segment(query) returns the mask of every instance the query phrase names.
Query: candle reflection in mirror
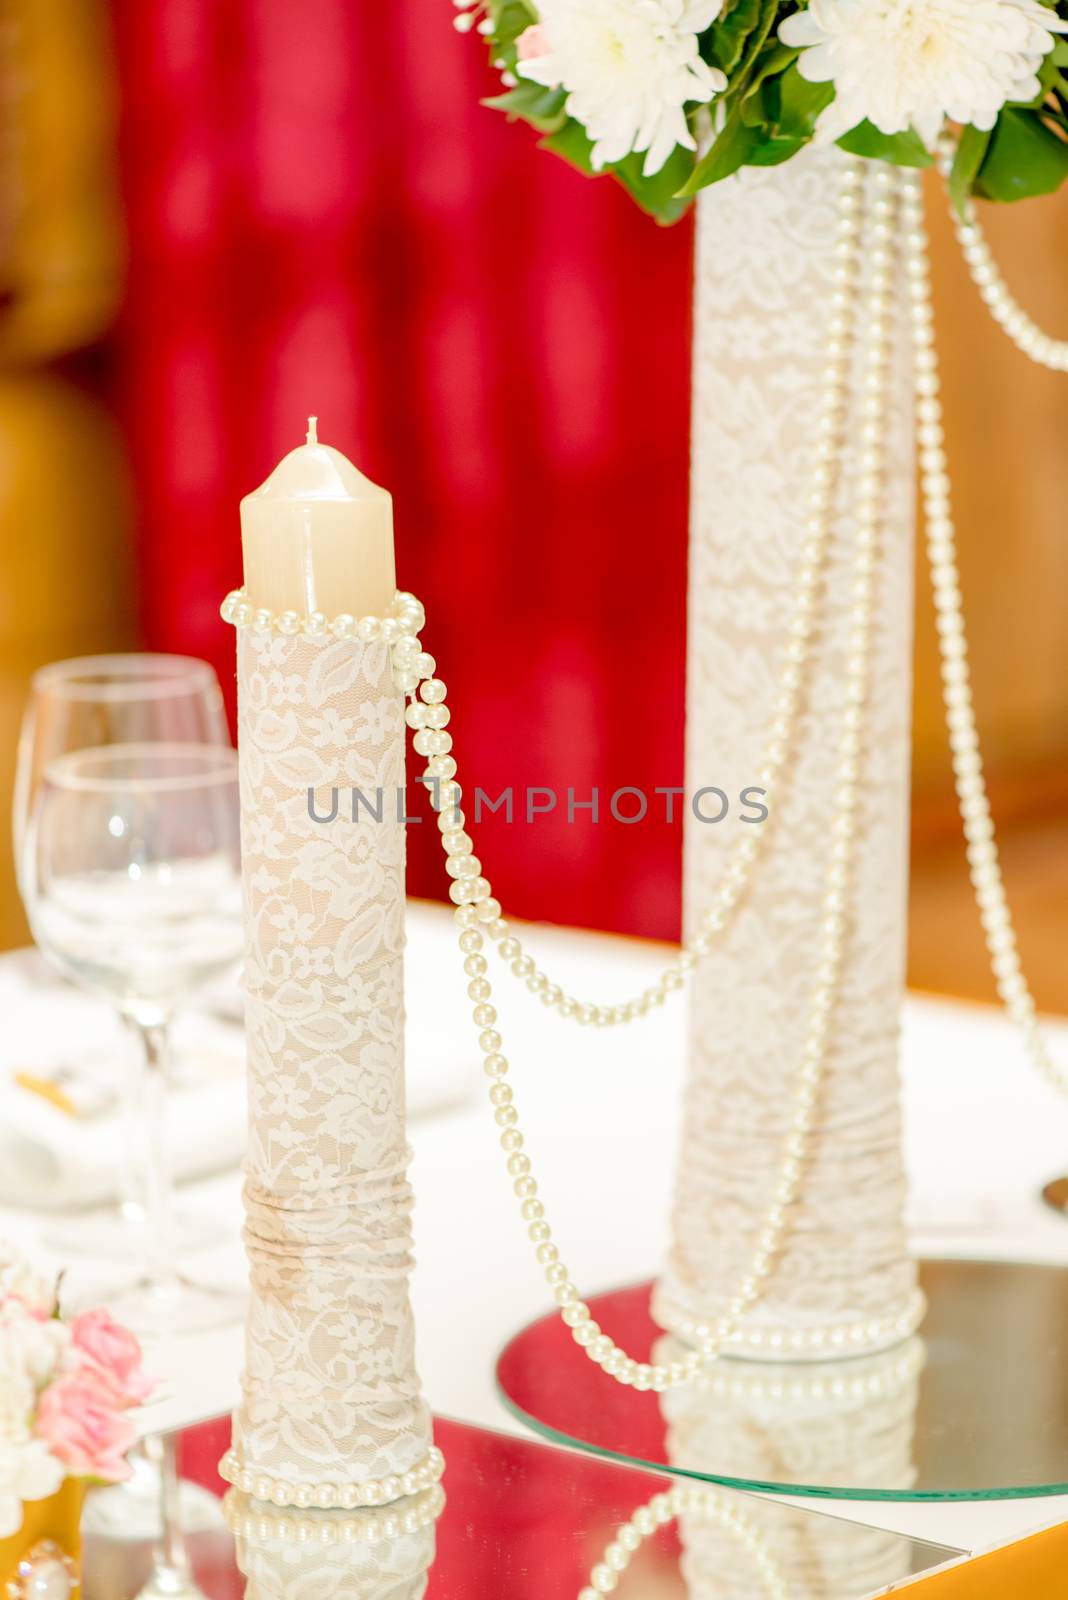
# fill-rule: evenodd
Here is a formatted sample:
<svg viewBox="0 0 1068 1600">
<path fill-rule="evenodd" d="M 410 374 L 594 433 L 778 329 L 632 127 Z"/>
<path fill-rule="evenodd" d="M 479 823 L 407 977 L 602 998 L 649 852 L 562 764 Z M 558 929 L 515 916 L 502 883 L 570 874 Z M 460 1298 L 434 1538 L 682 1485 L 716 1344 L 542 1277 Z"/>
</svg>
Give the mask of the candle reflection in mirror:
<svg viewBox="0 0 1068 1600">
<path fill-rule="evenodd" d="M 674 1467 L 709 1473 L 726 1461 L 732 1477 L 752 1482 L 906 1491 L 914 1482 L 913 1445 L 920 1376 L 924 1365 L 924 1342 L 917 1337 L 872 1357 L 804 1366 L 733 1360 L 717 1363 L 695 1384 L 661 1397 L 667 1430 L 668 1458 Z M 752 1568 L 738 1558 L 738 1527 L 695 1501 L 679 1517 L 683 1572 L 690 1600 L 750 1600 L 762 1592 L 795 1600 L 855 1600 L 903 1577 L 910 1570 L 908 1549 L 897 1536 L 819 1515 L 811 1500 L 799 1503 L 809 1514 L 785 1514 L 781 1504 L 747 1496 L 743 1503 L 748 1547 L 768 1564 L 763 1592 L 755 1586 Z M 679 1347 L 669 1338 L 661 1341 L 656 1360 L 677 1360 Z"/>
<path fill-rule="evenodd" d="M 246 1579 L 245 1600 L 423 1600 L 435 1554 L 435 1524 L 446 1503 L 440 1484 L 388 1506 L 357 1511 L 278 1510 L 232 1489 L 223 1500 L 227 1524 L 234 1536 L 237 1565 Z"/>
</svg>

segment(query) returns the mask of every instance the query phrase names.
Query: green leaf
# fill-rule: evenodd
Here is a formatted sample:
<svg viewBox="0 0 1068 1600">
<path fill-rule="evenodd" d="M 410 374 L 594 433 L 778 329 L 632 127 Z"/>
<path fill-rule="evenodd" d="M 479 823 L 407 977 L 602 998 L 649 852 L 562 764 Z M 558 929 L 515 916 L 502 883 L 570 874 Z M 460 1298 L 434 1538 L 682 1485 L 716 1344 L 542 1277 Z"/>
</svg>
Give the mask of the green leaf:
<svg viewBox="0 0 1068 1600">
<path fill-rule="evenodd" d="M 487 10 L 494 29 L 487 39 L 492 58 L 514 74 L 517 61 L 516 42 L 524 31 L 539 20 L 532 0 L 487 0 Z"/>
<path fill-rule="evenodd" d="M 974 184 L 974 193 L 992 200 L 1008 202 L 1054 192 L 1068 176 L 1068 144 L 1051 130 L 1034 111 L 1007 106 L 1000 114 Z"/>
<path fill-rule="evenodd" d="M 702 160 L 697 164 L 680 194 L 689 195 L 730 175 L 747 165 L 768 167 L 780 164 L 798 152 L 811 138 L 819 114 L 834 97 L 833 85 L 812 83 L 802 77 L 797 64 L 798 51 L 774 45 L 765 50 L 766 34 L 752 54 L 752 80 L 737 94 L 720 134 Z M 761 26 L 769 26 L 773 17 L 765 17 Z"/>
<path fill-rule="evenodd" d="M 966 200 L 971 194 L 976 177 L 986 155 L 992 135 L 992 130 L 980 130 L 970 125 L 963 128 L 958 144 L 949 181 L 949 192 L 956 211 L 962 216 Z"/>
<path fill-rule="evenodd" d="M 633 154 L 620 163 L 607 167 L 599 174 L 592 165 L 593 146 L 584 129 L 577 121 L 570 119 L 561 128 L 541 141 L 542 147 L 551 150 L 587 175 L 610 175 L 622 184 L 641 208 L 661 223 L 668 224 L 678 220 L 688 208 L 688 201 L 678 197 L 678 192 L 693 168 L 693 154 L 681 148 L 676 150 L 660 172 L 649 177 L 643 175 L 644 153 Z"/>
<path fill-rule="evenodd" d="M 736 92 L 744 95 L 752 77 L 757 60 L 763 50 L 779 12 L 779 0 L 761 0 L 757 23 L 747 39 L 743 55 L 728 93 L 732 95 Z"/>
<path fill-rule="evenodd" d="M 520 83 L 517 87 L 499 95 L 482 100 L 483 105 L 503 112 L 511 119 L 521 118 L 543 131 L 550 132 L 563 125 L 566 118 L 565 106 L 566 91 L 559 89 L 549 89 L 533 83 Z"/>
<path fill-rule="evenodd" d="M 533 4 L 528 4 L 526 0 L 488 0 L 487 8 L 493 25 L 493 40 L 500 45 L 512 44 L 526 29 L 537 21 L 537 13 Z"/>
<path fill-rule="evenodd" d="M 765 138 L 761 130 L 746 125 L 741 116 L 742 102 L 738 101 L 732 110 L 722 130 L 707 153 L 696 165 L 678 192 L 680 197 L 689 197 L 700 190 L 731 175 L 749 162 L 752 155 Z"/>
<path fill-rule="evenodd" d="M 647 178 L 643 173 L 644 154 L 635 154 L 609 169 L 630 193 L 641 208 L 665 225 L 675 222 L 689 209 L 689 201 L 679 195 L 694 167 L 694 154 L 679 146 L 659 172 Z"/>
<path fill-rule="evenodd" d="M 811 82 L 803 77 L 796 62 L 790 65 L 777 82 L 778 102 L 774 121 L 776 135 L 804 143 L 812 137 L 818 116 L 834 98 L 834 85 L 826 82 Z"/>
<path fill-rule="evenodd" d="M 733 73 L 742 59 L 749 37 L 761 19 L 764 0 L 729 0 L 718 21 L 711 26 L 709 37 L 712 60 L 729 76 Z"/>
<path fill-rule="evenodd" d="M 916 168 L 930 167 L 934 161 L 919 135 L 911 129 L 904 133 L 891 135 L 884 134 L 868 121 L 864 121 L 837 140 L 840 148 L 853 155 L 874 159 L 881 159 L 900 166 Z"/>
<path fill-rule="evenodd" d="M 773 138 L 765 138 L 754 149 L 749 156 L 746 164 L 755 167 L 767 167 L 779 165 L 790 159 L 802 149 L 808 141 L 804 139 L 794 138 Z"/>
<path fill-rule="evenodd" d="M 581 124 L 573 119 L 568 119 L 561 128 L 540 141 L 542 147 L 552 151 L 587 175 L 593 175 L 595 171 L 592 162 L 592 153 L 593 145 Z"/>
<path fill-rule="evenodd" d="M 767 80 L 785 72 L 800 56 L 800 48 L 787 46 L 776 40 L 768 43 L 754 65 L 753 71 L 743 92 L 743 97 L 748 98 L 756 94 Z"/>
</svg>

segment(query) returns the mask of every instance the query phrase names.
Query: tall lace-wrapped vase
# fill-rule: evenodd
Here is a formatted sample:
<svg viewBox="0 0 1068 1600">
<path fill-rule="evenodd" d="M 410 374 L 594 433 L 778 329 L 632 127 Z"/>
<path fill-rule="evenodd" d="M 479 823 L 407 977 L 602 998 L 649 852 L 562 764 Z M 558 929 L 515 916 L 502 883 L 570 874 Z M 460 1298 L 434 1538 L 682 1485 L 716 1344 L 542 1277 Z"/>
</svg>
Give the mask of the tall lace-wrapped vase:
<svg viewBox="0 0 1068 1600">
<path fill-rule="evenodd" d="M 844 156 L 834 149 L 805 154 L 777 169 L 747 171 L 708 190 L 698 204 L 686 758 L 688 792 L 714 784 L 731 796 L 757 782 L 787 639 L 812 474 L 835 262 L 836 205 Z M 802 1359 L 868 1351 L 896 1342 L 914 1328 L 923 1312 L 906 1243 L 898 1061 L 907 893 L 914 517 L 910 358 L 902 332 L 894 356 L 887 421 L 887 504 L 875 576 L 876 612 L 845 950 L 814 1140 L 782 1250 L 763 1295 L 731 1337 L 727 1354 Z M 836 516 L 795 739 L 766 823 L 703 823 L 687 813 L 683 917 L 690 933 L 715 898 L 735 829 L 756 824 L 769 828 L 753 876 L 726 932 L 695 973 L 689 1021 L 689 1070 L 669 1261 L 653 1302 L 660 1322 L 677 1332 L 714 1321 L 747 1275 L 761 1221 L 771 1204 L 792 1111 L 816 967 L 831 827 L 853 575 L 850 516 Z M 848 505 L 860 447 L 848 444 L 842 468 L 842 505 Z M 857 412 L 860 353 L 849 414 Z"/>
<path fill-rule="evenodd" d="M 405 892 L 404 703 L 383 633 L 387 592 L 392 599 L 391 499 L 315 436 L 312 418 L 307 444 L 290 453 L 242 507 L 247 590 L 229 598 L 223 611 L 237 624 L 239 757 L 246 940 L 245 990 L 250 1125 L 244 1192 L 250 1285 L 242 1395 L 221 1474 L 245 1494 L 281 1507 L 352 1510 L 427 1492 L 442 1471 L 415 1367 L 413 1321 L 409 1298 L 411 1196 L 405 1118 L 403 972 Z M 381 610 L 356 628 L 352 613 L 361 599 Z M 368 578 L 376 553 L 380 572 L 372 599 Z"/>
</svg>

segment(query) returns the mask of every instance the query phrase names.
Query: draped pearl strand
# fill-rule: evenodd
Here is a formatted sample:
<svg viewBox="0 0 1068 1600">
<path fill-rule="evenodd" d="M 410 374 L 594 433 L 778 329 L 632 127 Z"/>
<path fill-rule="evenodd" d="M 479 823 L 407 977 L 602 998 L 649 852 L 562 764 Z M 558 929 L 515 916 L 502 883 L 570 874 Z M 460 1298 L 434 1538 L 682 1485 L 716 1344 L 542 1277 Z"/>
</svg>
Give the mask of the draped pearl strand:
<svg viewBox="0 0 1068 1600">
<path fill-rule="evenodd" d="M 787 1582 L 755 1524 L 730 1500 L 720 1492 L 693 1484 L 682 1484 L 656 1495 L 646 1504 L 638 1508 L 605 1548 L 600 1561 L 591 1571 L 589 1584 L 580 1591 L 577 1600 L 597 1600 L 616 1589 L 620 1578 L 643 1543 L 661 1528 L 684 1516 L 698 1517 L 717 1524 L 732 1536 L 751 1558 L 758 1572 L 768 1600 L 789 1600 L 790 1593 Z"/>
<path fill-rule="evenodd" d="M 637 1362 L 601 1331 L 578 1292 L 553 1240 L 520 1129 L 483 949 L 486 938 L 498 942 L 517 977 L 532 978 L 521 952 L 511 953 L 508 926 L 465 830 L 444 685 L 417 636 L 425 615 L 412 595 L 398 594 L 388 619 L 276 617 L 253 608 L 241 590 L 227 597 L 222 613 L 233 622 L 316 638 L 382 638 L 390 644 L 397 685 L 412 697 L 406 715 L 416 752 L 428 758 L 424 774 L 438 818 L 474 1020 L 506 1166 L 536 1258 L 576 1343 L 610 1376 L 626 1386 L 661 1391 L 687 1384 L 728 1346 L 744 1342 L 738 1324 L 764 1292 L 785 1242 L 791 1210 L 798 1199 L 825 1071 L 829 1026 L 839 983 L 856 824 L 859 767 L 874 615 L 873 586 L 882 513 L 887 388 L 894 333 L 894 250 L 897 233 L 896 178 L 886 166 L 870 168 L 867 227 L 861 213 L 863 164 L 851 161 L 843 168 L 838 205 L 837 257 L 813 480 L 794 614 L 764 772 L 769 783 L 778 777 L 794 725 L 841 466 L 846 405 L 851 370 L 862 243 L 869 267 L 863 307 L 867 331 L 856 520 L 852 622 L 845 667 L 831 837 L 814 983 L 789 1129 L 770 1205 L 758 1231 L 749 1268 L 714 1324 L 683 1329 L 691 1345 L 683 1358 L 666 1364 Z M 750 836 L 741 841 L 704 926 L 649 1003 L 660 1003 L 702 954 L 742 894 L 759 843 Z M 911 1332 L 923 1311 L 918 1303 L 893 1325 L 808 1331 L 838 1346 L 870 1347 Z"/>
<path fill-rule="evenodd" d="M 795 741 L 799 704 L 808 666 L 819 586 L 824 568 L 838 483 L 853 336 L 862 180 L 861 164 L 852 162 L 844 171 L 839 199 L 838 245 L 825 354 L 824 402 L 816 425 L 815 462 L 789 624 L 785 635 L 778 688 L 757 777 L 774 817 L 775 799 Z M 710 905 L 695 921 L 695 930 L 652 984 L 628 1000 L 607 1004 L 576 998 L 537 965 L 512 929 L 496 937 L 497 952 L 507 971 L 558 1016 L 585 1026 L 614 1027 L 646 1016 L 684 988 L 687 979 L 729 926 L 733 912 L 744 896 L 770 824 L 744 830 L 729 853 L 723 876 Z M 478 883 L 482 869 L 460 815 L 444 836 L 448 873 L 456 881 L 450 893 L 455 903 L 467 903 L 467 881 Z M 447 758 L 452 737 L 442 733 L 450 714 L 439 704 L 426 714 L 417 706 L 408 714 L 417 753 Z M 874 391 L 863 401 L 865 441 L 881 427 L 881 403 Z"/>
<path fill-rule="evenodd" d="M 1054 1062 L 1036 1022 L 1034 1002 L 1020 964 L 985 783 L 973 703 L 947 459 L 944 444 L 938 363 L 929 277 L 928 242 L 919 176 L 909 172 L 904 178 L 902 196 L 913 339 L 918 440 L 920 445 L 921 485 L 927 521 L 927 551 L 937 617 L 944 699 L 957 797 L 966 840 L 969 869 L 998 991 L 1010 1018 L 1019 1028 L 1028 1055 L 1036 1070 L 1057 1088 L 1068 1094 L 1068 1074 Z"/>
<path fill-rule="evenodd" d="M 968 198 L 960 211 L 951 207 L 952 222 L 970 275 L 992 316 L 1022 353 L 1037 364 L 1059 372 L 1068 371 L 1068 341 L 1056 339 L 1044 332 L 1018 303 L 1007 286 L 979 224 L 974 203 Z M 940 144 L 937 159 L 943 177 L 948 178 L 953 166 L 955 141 L 951 137 Z"/>
<path fill-rule="evenodd" d="M 405 713 L 438 816 L 468 989 L 502 1149 L 534 1253 L 575 1340 L 602 1370 L 625 1385 L 661 1391 L 689 1383 L 726 1349 L 747 1342 L 738 1323 L 763 1293 L 783 1246 L 816 1119 L 845 934 L 845 909 L 854 846 L 859 768 L 873 620 L 873 583 L 881 519 L 888 368 L 893 344 L 893 274 L 899 192 L 914 359 L 917 431 L 931 575 L 936 604 L 949 738 L 970 869 L 999 992 L 1039 1072 L 1068 1093 L 1068 1077 L 1052 1060 L 1036 1025 L 1034 1004 L 1020 966 L 983 778 L 970 685 L 942 419 L 921 183 L 917 174 L 876 166 L 870 169 L 864 313 L 868 338 L 861 418 L 852 622 L 846 663 L 832 830 L 816 974 L 791 1121 L 772 1200 L 757 1235 L 749 1270 L 714 1324 L 666 1323 L 691 1344 L 684 1358 L 662 1365 L 635 1361 L 599 1329 L 574 1285 L 552 1237 L 521 1133 L 483 950 L 489 938 L 513 975 L 564 1018 L 600 1026 L 626 1022 L 664 1003 L 708 951 L 743 894 L 761 845 L 756 833 L 740 838 L 715 899 L 677 958 L 642 996 L 612 1007 L 577 1001 L 537 969 L 506 922 L 465 827 L 444 682 L 418 637 L 426 616 L 414 596 L 398 593 L 387 618 L 276 615 L 253 607 L 243 589 L 229 594 L 221 610 L 227 621 L 317 640 L 380 640 L 390 646 L 396 683 L 412 700 Z M 779 690 L 759 778 L 771 796 L 780 778 L 793 739 L 840 472 L 862 240 L 861 163 L 844 168 L 838 205 L 837 257 L 812 489 Z M 1033 329 L 983 269 L 977 280 L 999 320 L 1032 358 L 1068 370 L 1068 350 Z M 913 1331 L 923 1310 L 919 1300 L 890 1324 L 805 1331 L 816 1343 L 869 1348 Z M 983 266 L 978 228 L 963 235 L 970 266 Z"/>
<path fill-rule="evenodd" d="M 521 1132 L 483 949 L 486 934 L 501 940 L 501 910 L 464 829 L 451 737 L 444 750 L 438 741 L 447 688 L 438 678 L 423 682 L 407 713 L 416 749 L 429 756 L 425 777 L 431 783 L 449 872 L 472 1011 L 508 1172 L 535 1255 L 576 1343 L 611 1377 L 636 1389 L 662 1391 L 690 1383 L 706 1363 L 718 1359 L 747 1311 L 763 1296 L 785 1242 L 792 1210 L 799 1196 L 825 1070 L 829 1029 L 840 977 L 856 826 L 859 768 L 873 629 L 876 555 L 882 520 L 887 390 L 894 331 L 895 178 L 888 168 L 875 167 L 869 176 L 870 196 L 865 243 L 868 265 L 864 304 L 867 341 L 856 518 L 852 620 L 846 660 L 830 846 L 815 977 L 791 1119 L 772 1199 L 759 1228 L 748 1270 L 714 1324 L 703 1327 L 684 1357 L 666 1364 L 637 1362 L 600 1329 L 575 1287 L 553 1239 Z M 860 175 L 852 162 L 844 175 L 840 197 L 838 301 L 833 310 L 820 441 L 814 473 L 812 517 L 822 531 L 832 515 L 842 448 L 840 430 L 852 354 L 847 311 L 855 301 L 861 227 L 856 204 Z M 816 582 L 808 573 L 821 557 L 826 535 L 811 526 L 804 556 L 806 590 Z M 806 609 L 790 667 L 799 669 L 813 625 L 812 610 Z M 796 697 L 801 684 L 799 670 L 789 678 L 788 692 Z M 437 713 L 429 735 L 425 708 Z"/>
</svg>

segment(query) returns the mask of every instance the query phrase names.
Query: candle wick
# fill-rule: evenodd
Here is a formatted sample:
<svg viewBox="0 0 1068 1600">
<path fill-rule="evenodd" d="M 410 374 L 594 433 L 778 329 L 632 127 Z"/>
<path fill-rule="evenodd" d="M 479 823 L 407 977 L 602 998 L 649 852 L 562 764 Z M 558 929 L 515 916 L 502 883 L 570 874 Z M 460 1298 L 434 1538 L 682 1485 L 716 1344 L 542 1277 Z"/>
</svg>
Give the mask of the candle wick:
<svg viewBox="0 0 1068 1600">
<path fill-rule="evenodd" d="M 318 443 L 317 428 L 317 416 L 309 416 L 308 421 L 308 428 L 306 438 L 306 443 L 313 445 Z"/>
</svg>

